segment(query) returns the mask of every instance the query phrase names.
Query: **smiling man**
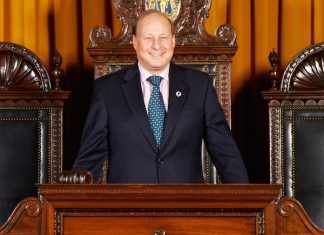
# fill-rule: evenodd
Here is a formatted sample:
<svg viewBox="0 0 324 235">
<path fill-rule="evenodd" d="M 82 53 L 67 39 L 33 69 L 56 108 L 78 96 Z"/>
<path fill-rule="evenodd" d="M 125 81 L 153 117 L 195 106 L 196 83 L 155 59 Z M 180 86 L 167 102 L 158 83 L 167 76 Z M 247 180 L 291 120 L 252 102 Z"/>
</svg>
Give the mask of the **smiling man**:
<svg viewBox="0 0 324 235">
<path fill-rule="evenodd" d="M 201 143 L 204 142 L 211 158 L 217 169 L 223 183 L 248 183 L 248 176 L 238 148 L 233 139 L 222 109 L 218 101 L 212 79 L 208 74 L 176 65 L 171 62 L 175 45 L 175 36 L 172 23 L 166 16 L 154 10 L 150 10 L 143 13 L 138 19 L 133 29 L 133 44 L 138 60 L 134 65 L 98 79 L 94 83 L 92 99 L 87 119 L 84 127 L 81 144 L 78 155 L 72 169 L 85 169 L 90 171 L 96 179 L 101 173 L 104 160 L 108 157 L 109 165 L 107 183 L 113 183 L 200 183 L 204 183 L 201 159 Z"/>
<path fill-rule="evenodd" d="M 172 24 L 166 16 L 160 14 L 153 11 L 148 11 L 138 20 L 136 25 L 133 30 L 133 45 L 136 51 L 139 64 L 150 73 L 155 75 L 160 73 L 168 67 L 172 58 L 175 45 L 175 36 L 172 29 Z"/>
</svg>

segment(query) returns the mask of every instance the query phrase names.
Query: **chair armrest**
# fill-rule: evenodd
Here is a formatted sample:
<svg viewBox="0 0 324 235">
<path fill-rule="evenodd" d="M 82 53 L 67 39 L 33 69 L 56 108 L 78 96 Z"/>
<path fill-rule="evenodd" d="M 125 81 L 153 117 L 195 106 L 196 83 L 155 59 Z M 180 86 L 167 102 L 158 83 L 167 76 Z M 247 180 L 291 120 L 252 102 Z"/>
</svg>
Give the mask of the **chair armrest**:
<svg viewBox="0 0 324 235">
<path fill-rule="evenodd" d="M 86 170 L 66 170 L 68 171 L 63 171 L 59 176 L 59 183 L 64 184 L 92 184 L 93 182 L 93 178 L 92 173 Z"/>
</svg>

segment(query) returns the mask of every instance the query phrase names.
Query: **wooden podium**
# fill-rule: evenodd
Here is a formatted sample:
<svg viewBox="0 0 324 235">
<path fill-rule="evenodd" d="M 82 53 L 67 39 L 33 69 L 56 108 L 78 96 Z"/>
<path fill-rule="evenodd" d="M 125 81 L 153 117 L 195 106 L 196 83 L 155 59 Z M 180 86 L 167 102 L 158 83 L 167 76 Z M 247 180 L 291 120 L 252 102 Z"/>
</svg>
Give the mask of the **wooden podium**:
<svg viewBox="0 0 324 235">
<path fill-rule="evenodd" d="M 281 185 L 147 185 L 40 185 L 39 189 L 42 200 L 42 234 L 57 234 L 72 235 L 76 234 L 91 235 L 111 234 L 116 235 L 120 234 L 161 235 L 189 235 L 226 234 L 230 235 L 241 234 L 275 234 L 275 212 L 274 207 L 280 195 Z"/>
<path fill-rule="evenodd" d="M 269 235 L 324 234 L 311 220 L 301 205 L 296 199 L 289 197 L 279 197 L 281 190 L 281 185 L 257 185 L 253 184 L 247 185 L 232 185 L 228 184 L 210 185 L 121 185 L 87 184 L 82 185 L 72 184 L 50 184 L 38 186 L 41 200 L 34 198 L 27 198 L 20 203 L 8 220 L 0 229 L 0 235 L 72 235 L 76 234 L 87 235 L 147 235 L 244 235 L 248 234 L 263 235 Z"/>
</svg>

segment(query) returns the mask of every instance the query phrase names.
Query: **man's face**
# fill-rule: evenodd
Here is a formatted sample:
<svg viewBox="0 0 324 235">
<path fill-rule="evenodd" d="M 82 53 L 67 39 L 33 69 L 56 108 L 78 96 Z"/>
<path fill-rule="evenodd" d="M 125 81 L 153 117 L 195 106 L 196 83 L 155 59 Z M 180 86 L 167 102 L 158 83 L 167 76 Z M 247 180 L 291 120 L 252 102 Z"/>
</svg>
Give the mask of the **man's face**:
<svg viewBox="0 0 324 235">
<path fill-rule="evenodd" d="M 138 60 L 141 65 L 152 74 L 157 74 L 161 72 L 169 63 L 173 55 L 175 44 L 175 37 L 171 31 L 171 26 L 168 20 L 162 16 L 156 13 L 151 13 L 138 21 L 136 35 L 133 36 L 133 45 L 136 51 Z"/>
</svg>

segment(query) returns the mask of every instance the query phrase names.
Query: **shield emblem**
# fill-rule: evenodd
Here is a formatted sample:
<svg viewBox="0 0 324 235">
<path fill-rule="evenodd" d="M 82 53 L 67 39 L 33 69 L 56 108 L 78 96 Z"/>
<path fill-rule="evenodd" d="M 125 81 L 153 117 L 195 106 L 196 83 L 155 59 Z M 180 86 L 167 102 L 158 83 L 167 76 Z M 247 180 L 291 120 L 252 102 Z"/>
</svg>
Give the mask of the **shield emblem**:
<svg viewBox="0 0 324 235">
<path fill-rule="evenodd" d="M 179 15 L 181 3 L 181 0 L 145 0 L 145 10 L 155 9 L 166 15 L 173 21 L 175 21 Z"/>
</svg>

